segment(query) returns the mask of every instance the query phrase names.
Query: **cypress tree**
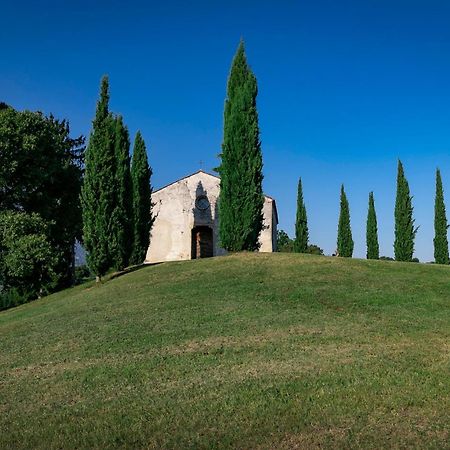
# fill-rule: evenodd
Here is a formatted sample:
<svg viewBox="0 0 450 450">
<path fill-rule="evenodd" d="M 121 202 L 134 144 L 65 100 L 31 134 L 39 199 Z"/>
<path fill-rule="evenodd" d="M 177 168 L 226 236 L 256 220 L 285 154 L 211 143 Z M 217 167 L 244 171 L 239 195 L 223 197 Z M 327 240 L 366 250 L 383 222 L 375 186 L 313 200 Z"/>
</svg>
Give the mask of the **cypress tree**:
<svg viewBox="0 0 450 450">
<path fill-rule="evenodd" d="M 399 159 L 398 163 L 397 184 L 397 188 L 395 208 L 395 234 L 394 249 L 395 259 L 399 261 L 412 261 L 414 249 L 414 241 L 417 230 L 414 226 L 412 199 L 410 194 L 409 185 L 406 179 L 401 161 Z"/>
<path fill-rule="evenodd" d="M 151 194 L 152 194 L 151 181 L 152 171 L 148 164 L 146 148 L 145 143 L 139 130 L 136 135 L 133 152 L 131 171 L 132 184 L 133 218 L 133 245 L 131 261 L 132 264 L 140 264 L 144 261 L 150 240 L 150 231 L 153 224 Z"/>
<path fill-rule="evenodd" d="M 305 206 L 303 197 L 302 184 L 301 178 L 300 177 L 298 183 L 297 204 L 297 208 L 295 230 L 294 251 L 300 253 L 306 253 L 308 248 L 308 240 L 309 236 L 307 220 L 307 214 Z"/>
<path fill-rule="evenodd" d="M 345 257 L 352 257 L 353 252 L 354 244 L 352 237 L 351 227 L 350 222 L 350 213 L 348 200 L 344 190 L 344 186 L 341 184 L 340 203 L 340 213 L 338 227 L 338 231 L 337 246 L 338 256 Z"/>
<path fill-rule="evenodd" d="M 112 120 L 114 139 L 115 171 L 114 183 L 115 199 L 114 209 L 111 217 L 109 249 L 112 265 L 116 270 L 120 270 L 128 265 L 132 249 L 132 193 L 130 169 L 130 158 L 129 151 L 130 143 L 128 130 L 124 124 L 121 116 L 119 115 Z"/>
<path fill-rule="evenodd" d="M 369 192 L 369 202 L 367 220 L 366 236 L 367 252 L 367 259 L 379 259 L 379 246 L 378 239 L 377 220 L 375 208 L 373 192 Z"/>
<path fill-rule="evenodd" d="M 257 81 L 247 62 L 243 43 L 241 40 L 233 61 L 228 81 L 224 113 L 224 134 L 221 157 L 221 164 L 217 170 L 221 176 L 219 204 L 219 211 L 220 221 L 219 230 L 221 246 L 230 251 L 255 250 L 259 248 L 258 238 L 263 225 L 263 215 L 262 211 L 264 200 L 262 190 L 262 170 L 263 166 L 259 134 L 258 115 L 256 106 L 257 88 Z"/>
<path fill-rule="evenodd" d="M 112 119 L 108 109 L 109 97 L 109 84 L 108 79 L 105 75 L 101 82 L 101 90 L 91 133 L 85 156 L 85 172 L 81 196 L 83 223 L 83 240 L 87 253 L 87 262 L 92 271 L 96 274 L 98 282 L 112 264 L 109 252 L 110 226 L 110 221 L 114 208 L 115 197 L 114 192 L 115 168 L 114 137 L 111 124 Z"/>
<path fill-rule="evenodd" d="M 448 225 L 446 217 L 446 213 L 441 175 L 439 168 L 436 171 L 436 183 L 435 206 L 435 214 L 434 225 L 435 229 L 434 246 L 434 252 L 435 262 L 439 264 L 449 264 L 449 255 L 447 233 Z"/>
</svg>

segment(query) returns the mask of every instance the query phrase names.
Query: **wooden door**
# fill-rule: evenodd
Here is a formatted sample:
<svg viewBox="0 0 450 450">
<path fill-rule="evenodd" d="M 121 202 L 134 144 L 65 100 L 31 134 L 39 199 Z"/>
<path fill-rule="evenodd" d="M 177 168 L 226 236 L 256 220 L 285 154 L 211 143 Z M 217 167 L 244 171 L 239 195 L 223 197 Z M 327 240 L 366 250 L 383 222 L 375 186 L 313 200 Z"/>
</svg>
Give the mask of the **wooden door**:
<svg viewBox="0 0 450 450">
<path fill-rule="evenodd" d="M 211 228 L 206 226 L 196 226 L 192 231 L 192 245 L 191 258 L 193 259 L 204 258 L 213 256 L 213 233 Z"/>
</svg>

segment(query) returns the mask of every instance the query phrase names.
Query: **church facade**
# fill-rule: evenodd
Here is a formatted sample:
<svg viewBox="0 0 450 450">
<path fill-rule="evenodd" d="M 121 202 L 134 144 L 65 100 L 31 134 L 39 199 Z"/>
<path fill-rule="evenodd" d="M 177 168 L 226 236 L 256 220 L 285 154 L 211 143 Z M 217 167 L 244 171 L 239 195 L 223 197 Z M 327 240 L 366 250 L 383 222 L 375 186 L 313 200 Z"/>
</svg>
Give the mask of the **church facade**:
<svg viewBox="0 0 450 450">
<path fill-rule="evenodd" d="M 151 232 L 150 243 L 147 253 L 145 263 L 151 263 L 202 258 L 227 254 L 219 245 L 219 221 L 217 205 L 220 189 L 220 178 L 201 170 L 172 183 L 152 193 L 154 223 Z M 263 215 L 264 219 L 263 229 L 260 234 L 260 252 L 271 252 L 276 251 L 276 242 L 278 218 L 275 199 L 264 195 Z"/>
</svg>

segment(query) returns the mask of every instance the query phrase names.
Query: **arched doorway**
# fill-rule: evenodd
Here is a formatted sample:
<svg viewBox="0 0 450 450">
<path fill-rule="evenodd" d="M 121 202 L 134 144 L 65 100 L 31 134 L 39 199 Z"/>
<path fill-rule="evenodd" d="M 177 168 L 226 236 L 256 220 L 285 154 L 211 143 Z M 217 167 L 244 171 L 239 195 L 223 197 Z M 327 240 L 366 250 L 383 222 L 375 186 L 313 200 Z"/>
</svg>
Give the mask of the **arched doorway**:
<svg viewBox="0 0 450 450">
<path fill-rule="evenodd" d="M 204 258 L 213 256 L 213 232 L 211 228 L 206 226 L 197 226 L 192 229 L 192 242 L 191 259 Z"/>
</svg>

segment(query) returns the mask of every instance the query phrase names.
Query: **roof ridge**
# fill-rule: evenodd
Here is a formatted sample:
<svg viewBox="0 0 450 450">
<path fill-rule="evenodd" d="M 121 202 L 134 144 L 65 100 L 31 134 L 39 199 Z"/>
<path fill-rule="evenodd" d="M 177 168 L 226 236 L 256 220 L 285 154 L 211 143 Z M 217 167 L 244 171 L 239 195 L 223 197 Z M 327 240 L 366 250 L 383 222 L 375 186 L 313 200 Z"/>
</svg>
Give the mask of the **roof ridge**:
<svg viewBox="0 0 450 450">
<path fill-rule="evenodd" d="M 202 173 L 209 176 L 213 177 L 219 180 L 220 180 L 220 177 L 216 175 L 209 173 L 202 169 L 200 169 L 188 175 L 182 177 L 170 183 L 165 185 L 157 190 L 153 191 L 153 193 L 157 193 L 158 192 L 169 187 L 170 186 L 183 180 L 191 177 L 197 174 Z M 272 197 L 263 193 L 264 197 L 265 197 L 275 202 L 275 199 Z"/>
<path fill-rule="evenodd" d="M 189 178 L 199 173 L 202 173 L 211 176 L 215 178 L 220 179 L 221 178 L 217 176 L 207 172 L 202 169 L 200 169 L 196 171 L 180 178 L 170 183 L 169 183 L 154 191 L 152 192 L 154 193 L 158 192 L 174 184 L 187 178 Z"/>
</svg>

